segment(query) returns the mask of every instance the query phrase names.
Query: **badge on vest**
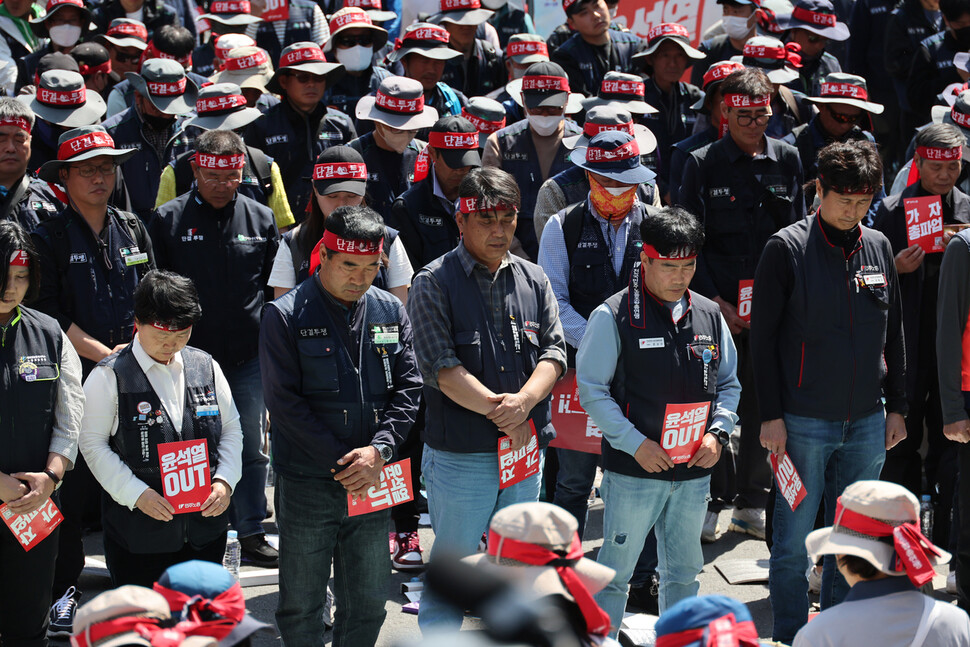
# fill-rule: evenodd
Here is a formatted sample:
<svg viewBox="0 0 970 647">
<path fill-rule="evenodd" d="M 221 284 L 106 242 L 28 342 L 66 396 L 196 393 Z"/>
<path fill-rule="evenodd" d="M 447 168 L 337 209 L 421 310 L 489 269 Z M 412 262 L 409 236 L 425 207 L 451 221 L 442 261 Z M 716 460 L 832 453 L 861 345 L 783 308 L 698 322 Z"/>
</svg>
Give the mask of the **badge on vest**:
<svg viewBox="0 0 970 647">
<path fill-rule="evenodd" d="M 298 328 L 298 333 L 301 338 L 319 338 L 328 336 L 328 328 Z"/>
<path fill-rule="evenodd" d="M 867 274 L 859 273 L 856 278 L 858 285 L 865 288 L 872 288 L 885 287 L 887 284 L 887 280 L 884 273 L 871 273 Z"/>
<path fill-rule="evenodd" d="M 141 252 L 137 246 L 133 246 L 119 249 L 126 266 L 130 267 L 141 264 L 147 263 L 148 259 L 147 253 Z"/>
<path fill-rule="evenodd" d="M 200 405 L 196 407 L 196 417 L 208 417 L 215 416 L 219 415 L 219 409 L 218 405 L 212 404 L 208 405 Z"/>
<path fill-rule="evenodd" d="M 284 134 L 266 137 L 266 144 L 269 145 L 287 143 L 288 141 L 288 135 Z"/>
<path fill-rule="evenodd" d="M 724 197 L 730 197 L 730 187 L 720 187 L 716 188 L 711 188 L 709 192 L 709 197 L 713 198 Z"/>
<path fill-rule="evenodd" d="M 72 253 L 69 258 L 69 263 L 74 264 L 82 264 L 87 263 L 87 255 L 84 253 Z"/>
<path fill-rule="evenodd" d="M 439 216 L 428 216 L 423 214 L 419 216 L 419 223 L 426 226 L 439 227 L 444 226 L 444 220 Z"/>
<path fill-rule="evenodd" d="M 399 324 L 376 324 L 371 328 L 372 340 L 375 345 L 391 344 L 395 344 L 399 343 Z"/>
<path fill-rule="evenodd" d="M 665 345 L 665 340 L 661 337 L 657 337 L 653 338 L 639 338 L 639 349 L 663 348 Z"/>
<path fill-rule="evenodd" d="M 52 203 L 45 201 L 30 201 L 30 208 L 34 210 L 38 210 L 57 211 L 57 210 Z"/>
<path fill-rule="evenodd" d="M 24 361 L 20 363 L 18 371 L 21 379 L 27 382 L 34 382 L 37 378 L 37 366 L 32 362 Z"/>
<path fill-rule="evenodd" d="M 343 137 L 342 133 L 338 132 L 329 132 L 325 131 L 319 133 L 318 138 L 320 140 L 341 140 Z"/>
</svg>

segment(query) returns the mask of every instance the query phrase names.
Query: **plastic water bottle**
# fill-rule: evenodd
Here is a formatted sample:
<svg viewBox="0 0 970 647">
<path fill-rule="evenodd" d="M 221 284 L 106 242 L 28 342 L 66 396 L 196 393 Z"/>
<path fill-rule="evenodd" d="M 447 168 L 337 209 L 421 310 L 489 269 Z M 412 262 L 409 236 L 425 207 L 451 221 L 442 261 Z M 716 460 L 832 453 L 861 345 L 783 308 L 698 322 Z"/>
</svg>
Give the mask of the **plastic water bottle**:
<svg viewBox="0 0 970 647">
<path fill-rule="evenodd" d="M 920 517 L 920 523 L 922 532 L 931 542 L 933 539 L 933 534 L 934 512 L 931 496 L 927 494 L 921 496 Z"/>
<path fill-rule="evenodd" d="M 237 531 L 233 530 L 229 530 L 227 536 L 227 540 L 225 552 L 223 560 L 223 567 L 229 571 L 238 582 L 239 579 L 239 573 L 241 554 L 240 544 L 237 535 Z"/>
</svg>

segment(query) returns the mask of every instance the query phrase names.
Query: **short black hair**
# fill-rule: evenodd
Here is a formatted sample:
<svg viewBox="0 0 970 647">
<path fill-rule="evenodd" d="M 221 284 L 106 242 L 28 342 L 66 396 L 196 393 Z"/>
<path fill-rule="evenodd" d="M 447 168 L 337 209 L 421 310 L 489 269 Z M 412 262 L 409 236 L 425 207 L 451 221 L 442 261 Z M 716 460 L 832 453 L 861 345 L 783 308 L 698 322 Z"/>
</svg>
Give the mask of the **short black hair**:
<svg viewBox="0 0 970 647">
<path fill-rule="evenodd" d="M 837 562 L 846 570 L 855 575 L 864 579 L 872 579 L 883 573 L 879 569 L 866 559 L 852 555 L 837 555 Z"/>
<path fill-rule="evenodd" d="M 721 85 L 721 95 L 734 94 L 746 95 L 752 98 L 756 97 L 771 96 L 774 91 L 774 87 L 765 72 L 757 68 L 747 68 L 733 72 L 725 78 Z"/>
<path fill-rule="evenodd" d="M 40 283 L 40 259 L 29 234 L 17 222 L 0 220 L 0 261 L 3 265 L 4 269 L 0 276 L 0 296 L 6 291 L 9 273 L 8 269 L 10 260 L 16 251 L 21 250 L 27 253 L 29 261 L 29 283 L 27 292 L 24 298 L 25 303 L 36 298 Z"/>
<path fill-rule="evenodd" d="M 245 146 L 241 136 L 230 130 L 208 130 L 194 140 L 194 148 L 198 152 L 210 155 L 236 155 L 245 153 Z"/>
<path fill-rule="evenodd" d="M 384 238 L 386 229 L 382 217 L 370 207 L 362 206 L 342 206 L 335 209 L 325 221 L 324 230 L 329 231 L 345 239 L 375 243 Z M 337 252 L 327 248 L 327 259 L 332 258 Z"/>
<path fill-rule="evenodd" d="M 953 148 L 966 146 L 967 142 L 965 137 L 957 126 L 950 124 L 939 123 L 941 124 L 931 124 L 921 129 L 917 134 L 915 140 L 915 146 L 919 146 L 935 148 Z"/>
<path fill-rule="evenodd" d="M 192 280 L 179 274 L 163 270 L 152 270 L 143 277 L 134 291 L 134 318 L 144 324 L 158 323 L 180 329 L 193 325 L 201 319 L 202 311 L 197 290 Z"/>
<path fill-rule="evenodd" d="M 944 18 L 950 22 L 954 22 L 958 20 L 965 14 L 970 13 L 970 0 L 940 0 L 939 4 L 939 8 Z"/>
<path fill-rule="evenodd" d="M 881 159 L 874 145 L 867 141 L 847 141 L 845 142 L 834 142 L 822 148 L 817 155 L 818 176 L 823 196 L 831 190 L 841 194 L 876 194 L 883 184 L 883 169 Z"/>
<path fill-rule="evenodd" d="M 194 49 L 195 40 L 190 31 L 186 28 L 182 26 L 170 25 L 163 25 L 155 30 L 152 37 L 152 42 L 157 50 L 165 54 L 178 58 L 184 57 L 192 53 Z"/>
<path fill-rule="evenodd" d="M 459 198 L 472 197 L 477 198 L 484 210 L 492 210 L 501 204 L 512 206 L 516 210 L 520 209 L 521 195 L 519 187 L 513 176 L 499 168 L 485 166 L 471 169 L 462 180 L 458 189 Z"/>
<path fill-rule="evenodd" d="M 666 256 L 678 249 L 688 248 L 696 252 L 700 250 L 705 240 L 704 228 L 698 219 L 683 208 L 668 206 L 653 215 L 646 216 L 640 223 L 640 235 L 643 243 L 654 247 L 659 254 Z"/>
</svg>

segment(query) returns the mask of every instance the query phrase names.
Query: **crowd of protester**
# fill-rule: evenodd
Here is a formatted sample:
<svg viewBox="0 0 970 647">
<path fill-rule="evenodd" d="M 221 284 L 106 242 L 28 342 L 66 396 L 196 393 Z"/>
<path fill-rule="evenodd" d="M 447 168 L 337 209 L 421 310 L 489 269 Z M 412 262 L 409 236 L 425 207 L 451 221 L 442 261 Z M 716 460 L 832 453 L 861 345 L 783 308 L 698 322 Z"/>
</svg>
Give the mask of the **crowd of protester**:
<svg viewBox="0 0 970 647">
<path fill-rule="evenodd" d="M 480 567 L 523 566 L 527 585 L 554 597 L 584 642 L 609 645 L 627 610 L 661 614 L 672 644 L 758 644 L 749 616 L 736 603 L 697 597 L 704 544 L 719 541 L 719 513 L 731 508 L 728 528 L 768 542 L 773 641 L 798 645 L 970 645 L 970 480 L 970 362 L 970 174 L 963 162 L 970 137 L 970 0 L 718 0 L 723 18 L 699 38 L 678 23 L 651 24 L 643 37 L 617 21 L 617 1 L 561 0 L 566 22 L 543 39 L 525 7 L 502 0 L 287 0 L 281 8 L 259 0 L 47 0 L 4 0 L 0 6 L 0 223 L 0 367 L 0 498 L 11 533 L 0 531 L 0 643 L 31 647 L 77 633 L 93 647 L 95 621 L 148 642 L 224 637 L 229 622 L 191 612 L 169 583 L 186 578 L 206 582 L 207 613 L 240 622 L 241 591 L 204 565 L 223 560 L 231 528 L 245 564 L 279 569 L 278 631 L 286 647 L 315 647 L 332 623 L 334 646 L 373 646 L 383 626 L 388 576 L 458 557 Z M 79 611 L 85 532 L 101 529 L 111 583 L 137 602 L 137 613 L 110 611 L 120 598 L 94 599 L 96 621 Z M 467 604 L 447 587 L 428 587 L 417 618 L 423 634 L 460 629 Z M 595 451 L 555 427 L 551 399 L 557 384 L 574 394 L 603 440 Z M 382 482 L 385 465 L 404 460 L 413 500 L 365 514 L 352 513 Z M 581 556 L 591 491 L 604 500 L 603 544 L 594 562 Z M 189 505 L 171 493 L 170 470 L 198 464 L 202 497 Z M 917 597 L 953 554 L 945 583 L 960 609 Z M 417 531 L 421 512 L 429 512 L 434 546 L 425 556 Z M 823 614 L 809 626 L 809 593 L 818 593 Z M 281 543 L 270 542 L 262 522 L 274 514 Z"/>
</svg>

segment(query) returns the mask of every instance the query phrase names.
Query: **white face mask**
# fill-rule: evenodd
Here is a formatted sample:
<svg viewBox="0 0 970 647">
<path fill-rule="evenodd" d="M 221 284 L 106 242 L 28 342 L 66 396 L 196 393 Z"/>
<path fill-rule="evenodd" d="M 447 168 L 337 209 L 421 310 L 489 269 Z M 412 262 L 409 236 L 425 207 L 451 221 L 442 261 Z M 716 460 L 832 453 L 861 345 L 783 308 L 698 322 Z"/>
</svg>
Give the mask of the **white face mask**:
<svg viewBox="0 0 970 647">
<path fill-rule="evenodd" d="M 724 16 L 722 19 L 722 25 L 729 38 L 739 40 L 745 38 L 751 30 L 749 23 L 749 18 L 737 16 Z"/>
<path fill-rule="evenodd" d="M 497 11 L 504 7 L 508 2 L 508 0 L 482 0 L 481 4 L 485 8 L 492 11 Z"/>
<path fill-rule="evenodd" d="M 602 187 L 608 192 L 615 196 L 620 196 L 622 195 L 630 190 L 630 186 L 612 187 L 606 187 Z"/>
<path fill-rule="evenodd" d="M 375 123 L 375 129 L 379 131 L 386 144 L 390 149 L 399 154 L 403 153 L 415 135 L 416 131 L 408 131 L 394 132 L 384 125 L 380 123 Z"/>
<path fill-rule="evenodd" d="M 48 31 L 51 39 L 55 45 L 62 47 L 72 47 L 77 43 L 81 35 L 82 30 L 80 26 L 70 25 L 65 24 L 51 27 Z"/>
<path fill-rule="evenodd" d="M 348 72 L 357 72 L 365 70 L 371 65 L 373 54 L 373 47 L 359 46 L 344 49 L 338 48 L 334 48 L 337 61 L 343 65 Z"/>
<path fill-rule="evenodd" d="M 540 136 L 549 136 L 556 132 L 559 126 L 564 121 L 564 116 L 544 116 L 527 114 L 528 121 L 532 129 Z"/>
</svg>

